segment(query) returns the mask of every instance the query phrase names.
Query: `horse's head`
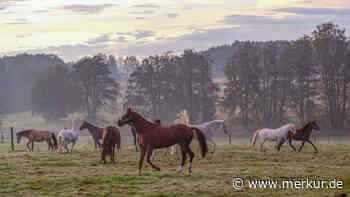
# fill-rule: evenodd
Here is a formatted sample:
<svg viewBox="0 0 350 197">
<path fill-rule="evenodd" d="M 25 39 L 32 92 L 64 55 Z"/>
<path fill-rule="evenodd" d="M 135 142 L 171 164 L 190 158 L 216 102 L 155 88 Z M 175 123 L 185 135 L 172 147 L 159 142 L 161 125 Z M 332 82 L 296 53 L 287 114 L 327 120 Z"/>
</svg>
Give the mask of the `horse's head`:
<svg viewBox="0 0 350 197">
<path fill-rule="evenodd" d="M 80 127 L 79 130 L 82 130 L 87 129 L 87 125 L 88 127 L 87 122 L 84 121 Z"/>
<path fill-rule="evenodd" d="M 132 108 L 127 108 L 125 112 L 122 117 L 118 120 L 117 124 L 119 124 L 117 125 L 121 127 L 124 126 L 125 124 L 129 124 L 131 123 L 135 120 L 134 113 L 131 109 Z"/>
<path fill-rule="evenodd" d="M 314 128 L 315 130 L 320 131 L 320 128 L 315 121 L 311 121 L 310 124 L 313 130 Z"/>
</svg>

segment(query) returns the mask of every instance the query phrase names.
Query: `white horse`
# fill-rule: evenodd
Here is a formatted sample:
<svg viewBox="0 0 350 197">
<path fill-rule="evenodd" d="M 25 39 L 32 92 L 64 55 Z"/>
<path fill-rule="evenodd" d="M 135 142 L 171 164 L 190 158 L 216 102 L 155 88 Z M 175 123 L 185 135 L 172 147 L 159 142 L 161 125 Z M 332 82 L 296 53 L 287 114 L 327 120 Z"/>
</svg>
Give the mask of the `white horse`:
<svg viewBox="0 0 350 197">
<path fill-rule="evenodd" d="M 265 128 L 257 130 L 254 135 L 252 139 L 252 146 L 255 147 L 256 142 L 257 138 L 259 138 L 261 151 L 262 150 L 263 152 L 263 146 L 266 141 L 277 141 L 277 151 L 279 151 L 281 146 L 288 140 L 288 142 L 290 146 L 295 151 L 296 151 L 295 147 L 291 144 L 292 136 L 296 134 L 296 129 L 295 125 L 290 123 L 282 126 L 280 128 L 274 129 Z"/>
<path fill-rule="evenodd" d="M 74 120 L 72 120 L 72 128 L 70 129 L 65 128 L 60 131 L 58 135 L 59 147 L 59 152 L 63 152 L 65 148 L 66 152 L 69 152 L 68 146 L 71 142 L 72 143 L 71 152 L 72 152 L 77 140 L 78 140 L 78 129 L 75 127 Z"/>
<path fill-rule="evenodd" d="M 216 131 L 221 129 L 223 130 L 225 134 L 229 135 L 229 133 L 228 133 L 225 125 L 224 120 L 215 120 L 208 122 L 203 123 L 198 125 L 193 125 L 189 124 L 189 116 L 186 110 L 182 110 L 178 115 L 178 119 L 175 120 L 175 123 L 179 123 L 184 124 L 190 127 L 194 127 L 200 129 L 205 135 L 207 140 L 211 142 L 213 144 L 213 148 L 212 153 L 214 153 L 216 149 L 216 143 L 214 140 L 214 135 Z M 174 154 L 174 152 L 177 152 L 177 147 L 175 146 L 173 146 L 172 150 L 172 154 Z"/>
</svg>

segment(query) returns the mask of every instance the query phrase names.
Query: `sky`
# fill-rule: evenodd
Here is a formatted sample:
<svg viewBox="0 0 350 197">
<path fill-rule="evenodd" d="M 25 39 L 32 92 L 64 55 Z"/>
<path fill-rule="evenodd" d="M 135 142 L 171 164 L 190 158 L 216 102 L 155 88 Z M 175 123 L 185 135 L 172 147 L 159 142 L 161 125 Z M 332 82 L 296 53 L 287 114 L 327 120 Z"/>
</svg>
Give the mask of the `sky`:
<svg viewBox="0 0 350 197">
<path fill-rule="evenodd" d="M 48 53 L 55 54 L 67 61 L 74 61 L 84 56 L 100 53 L 111 54 L 117 56 L 129 56 L 133 55 L 143 57 L 168 52 L 180 52 L 186 49 L 204 50 L 216 45 L 230 44 L 236 40 L 254 40 L 258 41 L 275 40 L 293 40 L 311 32 L 320 24 L 327 22 L 333 22 L 350 32 L 350 0 L 211 0 L 78 0 L 0 0 L 0 25 L 1 39 L 0 55 L 13 55 L 24 52 L 31 53 Z"/>
</svg>

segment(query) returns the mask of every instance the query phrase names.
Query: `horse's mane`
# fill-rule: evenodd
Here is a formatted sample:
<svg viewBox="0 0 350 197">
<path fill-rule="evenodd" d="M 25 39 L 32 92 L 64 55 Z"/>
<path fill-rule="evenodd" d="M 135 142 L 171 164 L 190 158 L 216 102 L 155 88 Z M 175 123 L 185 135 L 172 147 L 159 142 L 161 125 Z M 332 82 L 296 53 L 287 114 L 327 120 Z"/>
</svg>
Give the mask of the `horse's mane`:
<svg viewBox="0 0 350 197">
<path fill-rule="evenodd" d="M 304 130 L 308 128 L 306 127 L 309 127 L 311 123 L 311 121 L 309 122 L 303 126 L 301 130 Z"/>
<path fill-rule="evenodd" d="M 92 124 L 86 121 L 84 121 L 85 125 L 86 123 L 87 125 L 95 128 L 99 128 L 99 127 Z"/>
<path fill-rule="evenodd" d="M 137 117 L 145 122 L 146 122 L 150 125 L 156 127 L 154 126 L 159 126 L 159 125 L 150 121 L 149 121 L 136 112 L 134 111 L 132 111 L 133 115 L 136 115 Z"/>
</svg>

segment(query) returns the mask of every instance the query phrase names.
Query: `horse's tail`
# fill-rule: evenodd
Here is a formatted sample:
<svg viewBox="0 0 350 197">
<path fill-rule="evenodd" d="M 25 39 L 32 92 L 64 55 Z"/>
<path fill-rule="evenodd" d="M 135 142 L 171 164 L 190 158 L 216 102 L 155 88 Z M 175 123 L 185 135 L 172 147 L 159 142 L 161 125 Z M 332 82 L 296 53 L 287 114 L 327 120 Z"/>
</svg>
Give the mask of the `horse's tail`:
<svg viewBox="0 0 350 197">
<path fill-rule="evenodd" d="M 256 141 L 256 139 L 258 135 L 260 132 L 260 130 L 257 130 L 254 135 L 252 139 L 252 146 L 255 147 Z"/>
<path fill-rule="evenodd" d="M 208 152 L 208 148 L 206 140 L 206 136 L 204 134 L 200 129 L 193 127 L 191 127 L 191 128 L 195 133 L 198 139 L 201 151 L 202 158 L 204 158 L 206 153 Z"/>
<path fill-rule="evenodd" d="M 53 141 L 55 149 L 57 150 L 57 148 L 58 148 L 56 135 L 54 133 L 50 133 L 51 135 L 51 137 Z"/>
</svg>

